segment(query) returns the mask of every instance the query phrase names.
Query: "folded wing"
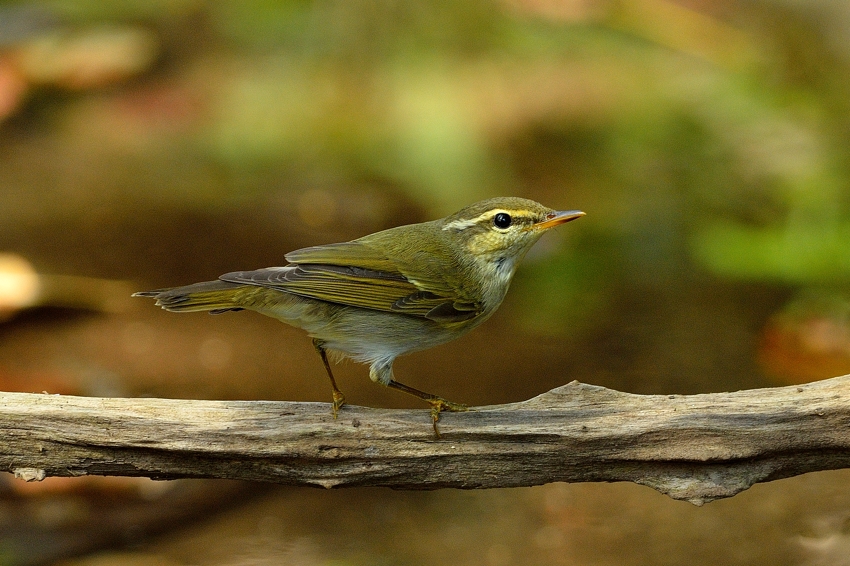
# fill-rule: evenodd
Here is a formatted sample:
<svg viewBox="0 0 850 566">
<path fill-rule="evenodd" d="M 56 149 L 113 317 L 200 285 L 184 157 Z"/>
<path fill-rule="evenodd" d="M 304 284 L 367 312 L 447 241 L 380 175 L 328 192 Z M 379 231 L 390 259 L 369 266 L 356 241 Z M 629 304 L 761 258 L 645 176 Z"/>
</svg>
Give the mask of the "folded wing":
<svg viewBox="0 0 850 566">
<path fill-rule="evenodd" d="M 473 318 L 480 313 L 480 305 L 462 301 L 452 296 L 451 290 L 422 288 L 409 280 L 389 258 L 358 242 L 347 242 L 297 250 L 286 255 L 289 266 L 229 273 L 218 278 L 226 282 L 267 287 L 309 298 L 343 305 L 425 318 L 444 323 L 459 322 Z"/>
</svg>

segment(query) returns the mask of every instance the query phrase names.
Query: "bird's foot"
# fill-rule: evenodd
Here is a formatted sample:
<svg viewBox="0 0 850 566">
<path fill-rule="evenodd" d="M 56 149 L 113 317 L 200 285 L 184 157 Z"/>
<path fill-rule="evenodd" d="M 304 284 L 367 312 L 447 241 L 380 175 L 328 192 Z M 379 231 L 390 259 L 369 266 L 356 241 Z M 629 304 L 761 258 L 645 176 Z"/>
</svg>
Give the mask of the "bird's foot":
<svg viewBox="0 0 850 566">
<path fill-rule="evenodd" d="M 427 399 L 427 401 L 431 406 L 431 415 L 435 434 L 437 438 L 440 438 L 440 432 L 437 424 L 440 418 L 440 413 L 444 411 L 451 412 L 464 412 L 470 410 L 465 404 L 454 403 L 439 397 L 435 397 L 431 399 Z"/>
<path fill-rule="evenodd" d="M 345 397 L 341 391 L 335 390 L 332 394 L 333 400 L 332 404 L 332 408 L 333 418 L 337 420 L 339 410 L 344 406 L 345 402 Z"/>
</svg>

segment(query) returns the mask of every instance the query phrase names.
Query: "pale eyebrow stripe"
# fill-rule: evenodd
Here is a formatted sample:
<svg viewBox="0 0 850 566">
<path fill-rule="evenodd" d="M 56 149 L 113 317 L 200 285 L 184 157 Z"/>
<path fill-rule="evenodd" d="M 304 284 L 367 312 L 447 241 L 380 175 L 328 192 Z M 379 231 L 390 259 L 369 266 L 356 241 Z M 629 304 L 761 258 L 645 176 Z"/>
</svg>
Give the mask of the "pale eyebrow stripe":
<svg viewBox="0 0 850 566">
<path fill-rule="evenodd" d="M 484 212 L 474 219 L 458 220 L 450 222 L 443 226 L 442 230 L 454 230 L 461 231 L 477 224 L 482 220 L 491 218 L 500 213 L 506 213 L 514 216 L 517 214 L 512 211 L 500 209 L 495 209 Z"/>
</svg>

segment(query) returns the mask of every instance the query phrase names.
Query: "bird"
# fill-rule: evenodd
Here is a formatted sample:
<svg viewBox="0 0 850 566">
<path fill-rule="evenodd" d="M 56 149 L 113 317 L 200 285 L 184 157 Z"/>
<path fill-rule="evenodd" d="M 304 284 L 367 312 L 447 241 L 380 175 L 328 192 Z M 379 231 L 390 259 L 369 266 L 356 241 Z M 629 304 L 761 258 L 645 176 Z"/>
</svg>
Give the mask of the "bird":
<svg viewBox="0 0 850 566">
<path fill-rule="evenodd" d="M 439 438 L 438 420 L 442 411 L 466 411 L 468 407 L 400 383 L 393 375 L 393 361 L 400 355 L 431 348 L 460 337 L 487 320 L 502 303 L 521 259 L 547 230 L 586 215 L 580 210 L 556 211 L 534 201 L 517 197 L 498 197 L 476 202 L 445 218 L 387 229 L 349 241 L 303 248 L 285 254 L 286 265 L 222 274 L 217 280 L 134 293 L 135 297 L 153 298 L 165 311 L 221 313 L 244 310 L 255 311 L 307 331 L 322 361 L 332 388 L 332 415 L 336 418 L 346 399 L 338 387 L 328 359 L 349 358 L 369 365 L 369 377 L 376 383 L 408 393 L 430 403 L 434 431 Z"/>
</svg>

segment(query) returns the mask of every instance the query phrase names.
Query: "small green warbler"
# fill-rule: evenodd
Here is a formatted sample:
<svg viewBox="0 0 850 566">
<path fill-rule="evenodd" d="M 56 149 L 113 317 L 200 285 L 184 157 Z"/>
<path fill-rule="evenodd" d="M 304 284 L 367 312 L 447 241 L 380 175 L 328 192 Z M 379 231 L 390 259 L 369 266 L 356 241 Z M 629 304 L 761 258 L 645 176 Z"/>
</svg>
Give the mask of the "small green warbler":
<svg viewBox="0 0 850 566">
<path fill-rule="evenodd" d="M 156 304 L 171 312 L 207 311 L 214 313 L 243 310 L 256 311 L 307 331 L 321 357 L 331 383 L 334 417 L 346 401 L 335 381 L 327 358 L 327 352 L 370 364 L 370 379 L 428 401 L 436 434 L 440 411 L 464 411 L 467 407 L 405 385 L 394 379 L 392 365 L 398 355 L 429 348 L 460 337 L 489 318 L 502 303 L 520 260 L 547 230 L 585 215 L 580 211 L 554 211 L 534 201 L 513 197 L 488 199 L 471 205 L 445 218 L 387 229 L 352 241 L 305 248 L 285 254 L 288 265 L 222 274 L 218 280 L 133 294 L 156 299 Z"/>
</svg>

